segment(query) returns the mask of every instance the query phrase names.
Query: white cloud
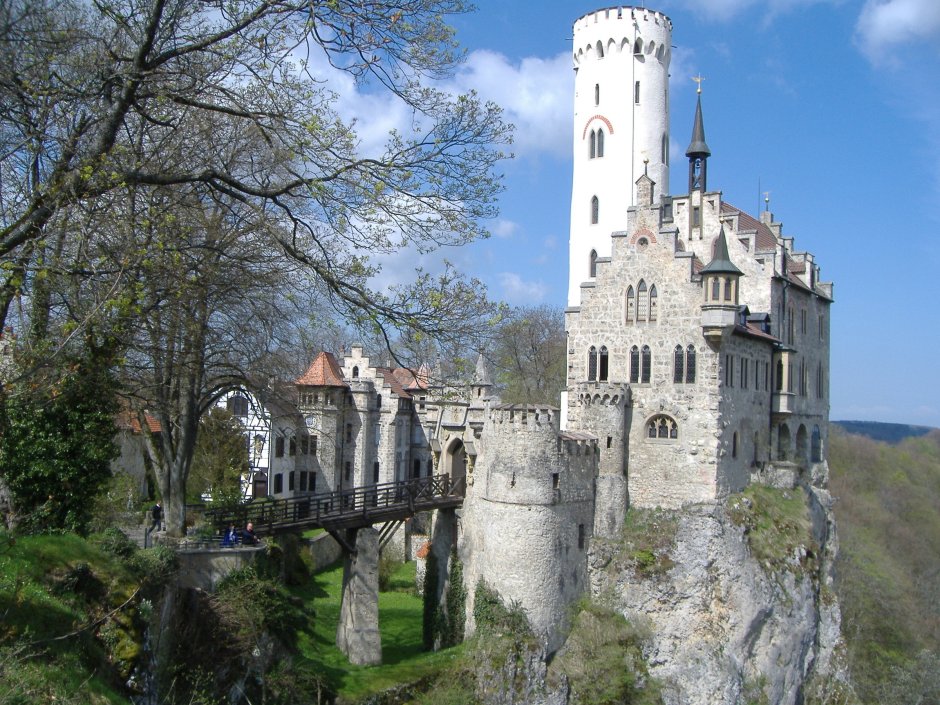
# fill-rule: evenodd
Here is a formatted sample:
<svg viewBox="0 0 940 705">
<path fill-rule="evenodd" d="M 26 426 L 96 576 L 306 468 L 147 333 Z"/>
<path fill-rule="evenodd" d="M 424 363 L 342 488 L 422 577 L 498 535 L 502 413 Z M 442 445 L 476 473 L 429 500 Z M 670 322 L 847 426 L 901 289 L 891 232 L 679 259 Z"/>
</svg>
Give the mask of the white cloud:
<svg viewBox="0 0 940 705">
<path fill-rule="evenodd" d="M 490 232 L 497 238 L 505 239 L 509 238 L 518 231 L 519 227 L 518 223 L 510 220 L 502 219 L 497 219 L 489 228 Z"/>
<path fill-rule="evenodd" d="M 471 53 L 454 78 L 443 87 L 458 92 L 476 90 L 481 97 L 503 107 L 505 120 L 515 125 L 514 152 L 520 156 L 531 156 L 543 151 L 564 157 L 569 156 L 571 145 L 572 100 L 574 77 L 569 53 L 563 53 L 549 58 L 527 57 L 514 64 L 502 54 L 485 50 L 479 50 Z"/>
<path fill-rule="evenodd" d="M 900 44 L 923 41 L 940 45 L 940 2 L 936 0 L 867 0 L 860 14 L 856 27 L 856 38 L 862 50 L 873 63 L 883 63 L 890 55 L 886 52 L 892 47 Z"/>
<path fill-rule="evenodd" d="M 519 274 L 511 272 L 500 272 L 498 277 L 503 293 L 502 300 L 514 305 L 532 305 L 540 303 L 544 300 L 548 292 L 548 286 L 540 281 L 525 281 Z"/>
</svg>

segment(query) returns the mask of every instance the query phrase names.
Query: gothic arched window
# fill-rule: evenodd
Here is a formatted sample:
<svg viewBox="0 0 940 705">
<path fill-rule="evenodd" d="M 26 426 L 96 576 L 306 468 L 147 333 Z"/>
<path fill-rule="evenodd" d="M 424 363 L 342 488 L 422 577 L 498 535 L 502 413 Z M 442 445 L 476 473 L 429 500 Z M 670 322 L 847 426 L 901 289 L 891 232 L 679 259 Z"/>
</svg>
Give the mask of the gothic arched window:
<svg viewBox="0 0 940 705">
<path fill-rule="evenodd" d="M 636 321 L 645 321 L 647 316 L 649 303 L 648 288 L 644 280 L 640 280 L 637 291 L 637 307 L 636 312 L 637 314 Z"/>
<path fill-rule="evenodd" d="M 731 277 L 726 277 L 724 280 L 724 301 L 732 301 L 732 281 Z"/>
<path fill-rule="evenodd" d="M 662 413 L 651 418 L 647 423 L 647 438 L 661 440 L 676 440 L 678 437 L 678 428 L 674 419 Z"/>
<path fill-rule="evenodd" d="M 681 345 L 677 345 L 674 351 L 674 383 L 682 383 L 684 380 L 684 351 Z"/>
<path fill-rule="evenodd" d="M 649 292 L 649 315 L 648 320 L 653 321 L 657 320 L 658 294 L 655 285 L 651 285 Z"/>
<path fill-rule="evenodd" d="M 597 129 L 597 148 L 596 157 L 600 158 L 604 156 L 604 133 L 602 129 Z"/>
<path fill-rule="evenodd" d="M 635 294 L 632 285 L 628 287 L 626 294 L 626 322 L 629 323 L 635 320 Z"/>
<path fill-rule="evenodd" d="M 649 383 L 651 374 L 651 350 L 648 345 L 644 345 L 641 352 L 641 383 Z"/>
<path fill-rule="evenodd" d="M 640 359 L 639 348 L 634 345 L 630 351 L 630 383 L 638 383 L 639 379 L 640 363 Z"/>
<path fill-rule="evenodd" d="M 599 101 L 600 91 L 599 84 L 595 84 L 594 90 L 594 94 L 595 106 L 599 105 Z"/>
<path fill-rule="evenodd" d="M 712 301 L 720 301 L 720 279 L 717 277 L 713 277 L 712 282 L 711 297 Z"/>
<path fill-rule="evenodd" d="M 593 160 L 596 156 L 596 152 L 597 138 L 595 131 L 591 130 L 589 138 L 589 158 Z"/>
<path fill-rule="evenodd" d="M 818 425 L 815 425 L 811 437 L 811 462 L 822 462 L 822 454 L 821 433 Z"/>
<path fill-rule="evenodd" d="M 592 250 L 589 257 L 589 277 L 594 278 L 596 277 L 596 270 L 597 258 L 598 256 L 596 250 Z"/>
<path fill-rule="evenodd" d="M 594 381 L 597 379 L 597 350 L 595 346 L 590 346 L 588 354 L 588 381 Z"/>
<path fill-rule="evenodd" d="M 602 346 L 600 349 L 599 358 L 599 366 L 598 381 L 608 381 L 608 350 L 606 346 Z"/>
<path fill-rule="evenodd" d="M 690 384 L 695 383 L 696 373 L 696 351 L 694 345 L 689 344 L 686 353 L 686 383 Z"/>
<path fill-rule="evenodd" d="M 599 201 L 597 197 L 593 196 L 591 200 L 591 224 L 597 224 L 599 221 Z"/>
</svg>

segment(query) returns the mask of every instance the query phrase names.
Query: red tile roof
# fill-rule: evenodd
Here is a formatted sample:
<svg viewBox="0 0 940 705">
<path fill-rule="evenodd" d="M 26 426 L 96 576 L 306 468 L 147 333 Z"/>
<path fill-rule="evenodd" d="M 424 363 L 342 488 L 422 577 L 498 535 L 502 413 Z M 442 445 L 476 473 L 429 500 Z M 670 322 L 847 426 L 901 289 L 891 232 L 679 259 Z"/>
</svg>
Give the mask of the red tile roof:
<svg viewBox="0 0 940 705">
<path fill-rule="evenodd" d="M 330 352 L 320 352 L 303 375 L 297 378 L 295 382 L 299 385 L 341 387 L 349 387 L 344 380 L 342 371 L 336 359 Z"/>
<path fill-rule="evenodd" d="M 769 343 L 775 343 L 780 342 L 779 339 L 774 336 L 764 332 L 761 328 L 750 323 L 745 324 L 747 325 L 736 325 L 734 329 L 734 333 L 750 337 L 761 339 Z"/>
<path fill-rule="evenodd" d="M 396 373 L 403 368 L 392 369 L 385 367 L 376 367 L 377 373 L 381 375 L 385 382 L 397 396 L 404 398 L 411 398 L 411 394 L 407 391 L 401 381 L 397 378 Z"/>
<path fill-rule="evenodd" d="M 428 383 L 428 374 L 426 368 L 419 369 L 417 372 L 407 368 L 397 368 L 392 371 L 393 376 L 404 389 L 411 391 L 418 391 L 427 389 Z"/>
<path fill-rule="evenodd" d="M 118 413 L 115 419 L 116 426 L 121 430 L 128 430 L 135 434 L 141 434 L 141 426 L 137 414 L 133 412 L 128 408 L 124 408 Z M 149 414 L 144 413 L 145 421 L 151 433 L 160 433 L 162 429 L 160 422 L 155 418 Z"/>
<path fill-rule="evenodd" d="M 728 203 L 723 201 L 721 204 L 721 213 L 727 215 L 738 215 L 738 231 L 756 231 L 756 249 L 762 251 L 775 249 L 777 244 L 777 240 L 773 232 L 768 226 L 752 216 Z"/>
</svg>

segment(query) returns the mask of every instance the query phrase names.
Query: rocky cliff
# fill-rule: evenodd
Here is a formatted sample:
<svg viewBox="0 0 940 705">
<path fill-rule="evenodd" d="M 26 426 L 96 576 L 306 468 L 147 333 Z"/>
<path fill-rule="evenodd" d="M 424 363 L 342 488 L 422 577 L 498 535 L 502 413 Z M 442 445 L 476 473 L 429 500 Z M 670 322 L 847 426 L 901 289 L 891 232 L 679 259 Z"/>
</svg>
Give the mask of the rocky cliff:
<svg viewBox="0 0 940 705">
<path fill-rule="evenodd" d="M 592 598 L 623 614 L 629 622 L 644 625 L 649 635 L 645 653 L 650 675 L 660 681 L 665 705 L 712 705 L 751 702 L 790 705 L 804 702 L 808 691 L 847 680 L 834 656 L 840 644 L 840 611 L 832 587 L 832 565 L 838 547 L 828 491 L 814 487 L 783 490 L 757 485 L 723 503 L 691 506 L 675 513 L 650 513 L 628 525 L 623 542 L 594 541 L 590 558 Z"/>
</svg>

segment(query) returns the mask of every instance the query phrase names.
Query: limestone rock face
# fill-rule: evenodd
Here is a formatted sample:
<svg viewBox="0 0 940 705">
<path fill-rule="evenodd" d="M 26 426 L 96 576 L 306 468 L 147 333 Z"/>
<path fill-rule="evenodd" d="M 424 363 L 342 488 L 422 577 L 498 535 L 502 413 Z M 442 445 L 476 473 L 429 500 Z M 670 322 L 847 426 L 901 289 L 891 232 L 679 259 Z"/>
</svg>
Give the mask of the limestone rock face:
<svg viewBox="0 0 940 705">
<path fill-rule="evenodd" d="M 802 569 L 796 556 L 793 570 L 764 568 L 751 554 L 743 529 L 732 523 L 723 504 L 695 505 L 680 511 L 670 567 L 656 575 L 641 575 L 634 567 L 617 566 L 611 551 L 601 543 L 592 548 L 590 573 L 593 597 L 613 604 L 629 621 L 647 625 L 651 636 L 647 656 L 651 675 L 663 682 L 666 705 L 733 705 L 764 694 L 770 704 L 791 705 L 801 703 L 810 676 L 845 677 L 833 672 L 832 653 L 840 638 L 840 615 L 831 585 L 831 565 L 837 548 L 828 492 L 812 487 L 808 491 L 819 570 Z"/>
</svg>

